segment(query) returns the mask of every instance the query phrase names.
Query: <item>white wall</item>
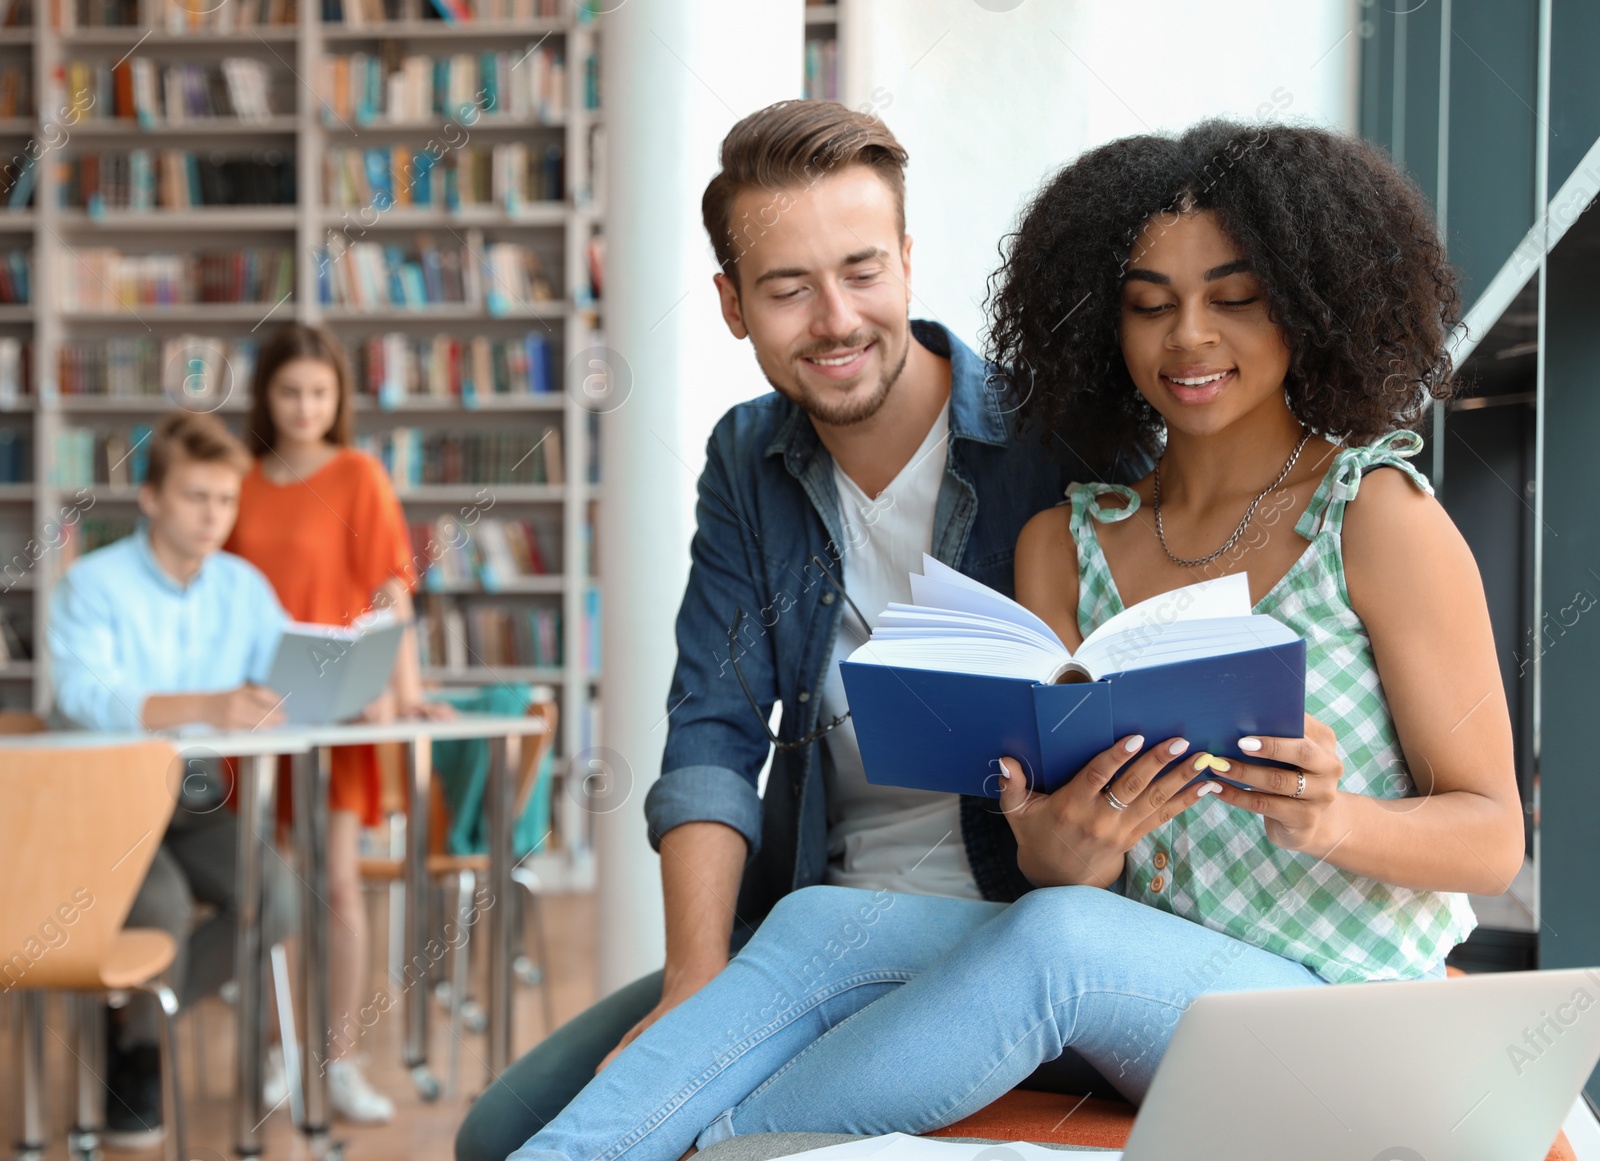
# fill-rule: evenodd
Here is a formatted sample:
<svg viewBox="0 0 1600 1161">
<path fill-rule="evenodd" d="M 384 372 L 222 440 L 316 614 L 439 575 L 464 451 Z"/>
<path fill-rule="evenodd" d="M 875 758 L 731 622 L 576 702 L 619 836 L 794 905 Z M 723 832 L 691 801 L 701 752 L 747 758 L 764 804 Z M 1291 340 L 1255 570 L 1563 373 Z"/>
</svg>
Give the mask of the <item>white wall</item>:
<svg viewBox="0 0 1600 1161">
<path fill-rule="evenodd" d="M 1355 0 L 909 0 L 845 0 L 843 100 L 875 109 L 908 149 L 908 229 L 913 237 L 913 314 L 939 319 L 971 344 L 980 337 L 985 279 L 998 263 L 996 247 L 1030 196 L 1048 176 L 1089 147 L 1132 133 L 1181 129 L 1209 115 L 1298 119 L 1354 131 L 1360 8 Z"/>
<path fill-rule="evenodd" d="M 662 965 L 664 944 L 658 857 L 648 847 L 642 808 L 645 794 L 658 776 L 665 735 L 665 707 L 675 655 L 673 625 L 687 576 L 697 482 L 710 429 L 729 406 L 769 390 L 746 344 L 733 341 L 722 322 L 712 279 L 716 268 L 698 216 L 701 193 L 716 171 L 720 141 L 740 117 L 801 91 L 803 64 L 801 0 L 763 0 L 755 7 L 738 0 L 607 0 L 604 39 L 608 162 L 606 335 L 617 393 L 602 420 L 604 492 L 599 529 L 604 627 L 602 667 L 603 749 L 589 764 L 592 788 L 584 803 L 595 815 L 599 916 L 599 987 L 602 995 Z"/>
</svg>

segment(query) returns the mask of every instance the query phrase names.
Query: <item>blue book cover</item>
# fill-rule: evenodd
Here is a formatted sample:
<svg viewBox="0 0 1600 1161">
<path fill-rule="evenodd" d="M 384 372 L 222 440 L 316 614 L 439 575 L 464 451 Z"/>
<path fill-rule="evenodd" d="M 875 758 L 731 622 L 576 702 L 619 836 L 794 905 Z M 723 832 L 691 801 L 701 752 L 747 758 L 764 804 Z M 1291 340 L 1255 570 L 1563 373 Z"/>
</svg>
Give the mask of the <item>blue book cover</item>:
<svg viewBox="0 0 1600 1161">
<path fill-rule="evenodd" d="M 1246 736 L 1300 737 L 1304 730 L 1305 642 L 1283 623 L 1252 611 L 1247 576 L 1236 574 L 1186 586 L 1126 608 L 1069 651 L 1046 622 L 1020 604 L 925 555 L 922 575 L 911 575 L 912 604 L 892 603 L 874 619 L 872 638 L 840 665 L 867 781 L 877 784 L 991 797 L 999 794 L 999 758 L 1016 758 L 1033 789 L 1052 792 L 1120 738 L 1138 734 L 1151 746 L 1179 736 L 1189 741 L 1189 752 L 1243 759 L 1236 742 Z"/>
<path fill-rule="evenodd" d="M 1297 737 L 1303 734 L 1305 644 L 1295 643 L 1113 674 L 1091 683 L 1047 684 L 1018 678 L 841 662 L 841 672 L 868 781 L 878 784 L 990 797 L 999 795 L 998 759 L 1006 755 L 1019 761 L 1033 789 L 1047 793 L 1059 788 L 1096 755 L 1130 734 L 1142 734 L 1151 746 L 1174 736 L 1189 740 L 1189 755 L 1203 752 L 1244 760 L 1236 740 L 1249 735 Z"/>
<path fill-rule="evenodd" d="M 534 394 L 548 394 L 554 390 L 550 362 L 550 346 L 543 336 L 537 333 L 530 332 L 526 335 L 525 342 L 530 388 Z"/>
<path fill-rule="evenodd" d="M 393 190 L 391 176 L 391 156 L 389 146 L 368 148 L 364 153 L 366 176 L 372 191 L 372 205 L 379 210 L 387 210 L 393 206 Z"/>
<path fill-rule="evenodd" d="M 434 158 L 428 150 L 424 149 L 412 153 L 413 172 L 411 194 L 411 200 L 414 207 L 432 206 L 432 172 L 434 165 Z"/>
<path fill-rule="evenodd" d="M 388 285 L 389 304 L 402 307 L 406 301 L 406 293 L 402 272 L 405 265 L 405 254 L 399 245 L 390 244 L 384 246 L 385 261 Z"/>
</svg>

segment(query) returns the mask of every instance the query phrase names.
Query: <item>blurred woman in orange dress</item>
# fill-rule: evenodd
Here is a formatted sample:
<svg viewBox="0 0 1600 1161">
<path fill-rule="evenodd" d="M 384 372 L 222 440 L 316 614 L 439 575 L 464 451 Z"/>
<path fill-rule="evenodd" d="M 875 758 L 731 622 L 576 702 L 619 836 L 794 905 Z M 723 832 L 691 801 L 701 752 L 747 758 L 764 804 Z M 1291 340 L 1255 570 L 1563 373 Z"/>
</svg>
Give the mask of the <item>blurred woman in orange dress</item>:
<svg viewBox="0 0 1600 1161">
<path fill-rule="evenodd" d="M 292 619 L 342 626 L 377 608 L 390 607 L 404 624 L 413 620 L 410 592 L 417 579 L 402 508 L 381 464 L 351 447 L 353 400 L 348 362 L 337 340 L 323 329 L 296 324 L 280 329 L 261 349 L 253 377 L 247 441 L 257 461 L 242 486 L 236 525 L 226 548 L 250 561 L 266 575 Z M 332 1027 L 354 1027 L 353 1016 L 366 1001 L 368 932 L 359 876 L 359 829 L 380 822 L 379 779 L 375 748 L 369 745 L 333 749 L 328 854 L 331 921 L 329 931 Z M 355 1123 L 383 1123 L 393 1118 L 394 1104 L 366 1081 L 346 1036 L 333 1037 L 328 1068 L 330 1102 L 335 1113 Z M 414 628 L 406 628 L 389 689 L 365 711 L 368 718 L 447 715 L 447 708 L 423 700 Z"/>
</svg>

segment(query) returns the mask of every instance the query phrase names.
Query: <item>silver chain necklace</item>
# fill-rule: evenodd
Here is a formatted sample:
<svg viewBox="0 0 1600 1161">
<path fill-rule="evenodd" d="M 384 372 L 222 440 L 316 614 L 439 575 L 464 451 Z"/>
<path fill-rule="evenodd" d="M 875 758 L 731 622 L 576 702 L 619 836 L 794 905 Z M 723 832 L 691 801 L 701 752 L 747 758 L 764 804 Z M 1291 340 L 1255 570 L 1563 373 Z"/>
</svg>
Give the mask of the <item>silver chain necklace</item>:
<svg viewBox="0 0 1600 1161">
<path fill-rule="evenodd" d="M 1181 558 L 1172 552 L 1165 538 L 1161 513 L 1161 460 L 1157 461 L 1154 474 L 1153 493 L 1153 509 L 1158 540 L 1169 559 L 1183 567 L 1192 568 L 1208 564 L 1232 548 L 1244 533 L 1262 499 L 1281 484 L 1293 468 L 1311 436 L 1311 432 L 1307 430 L 1296 445 L 1277 477 L 1251 501 L 1238 527 L 1223 545 L 1208 555 L 1192 559 Z"/>
</svg>

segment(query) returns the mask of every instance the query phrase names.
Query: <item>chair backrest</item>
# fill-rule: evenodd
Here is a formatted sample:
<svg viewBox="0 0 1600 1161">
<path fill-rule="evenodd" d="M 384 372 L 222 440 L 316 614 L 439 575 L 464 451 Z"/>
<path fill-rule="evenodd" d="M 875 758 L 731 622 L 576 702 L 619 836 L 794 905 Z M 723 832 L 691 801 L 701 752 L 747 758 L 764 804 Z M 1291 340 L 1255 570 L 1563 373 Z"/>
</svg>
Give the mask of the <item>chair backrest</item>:
<svg viewBox="0 0 1600 1161">
<path fill-rule="evenodd" d="M 559 707 L 554 700 L 544 698 L 528 702 L 526 716 L 542 719 L 545 727 L 542 733 L 522 736 L 519 767 L 517 772 L 514 817 L 521 818 L 537 787 L 538 775 L 554 745 L 556 729 L 559 719 Z M 435 777 L 431 783 L 429 854 L 442 855 L 447 853 L 448 841 L 454 822 L 441 778 Z"/>
<path fill-rule="evenodd" d="M 15 735 L 45 732 L 49 727 L 44 719 L 38 715 L 27 711 L 0 710 L 0 735 Z"/>
<path fill-rule="evenodd" d="M 0 907 L 0 992 L 18 988 L 94 988 L 100 986 L 100 969 L 161 842 L 175 806 L 178 769 L 176 750 L 166 741 L 152 740 L 126 744 L 75 748 L 39 747 L 0 750 Z"/>
<path fill-rule="evenodd" d="M 522 739 L 521 754 L 521 767 L 518 777 L 514 816 L 521 817 L 536 787 L 538 772 L 542 769 L 545 757 L 553 749 L 559 717 L 559 706 L 554 700 L 542 699 L 529 703 L 527 716 L 541 718 L 545 727 L 542 733 L 526 736 Z"/>
</svg>

